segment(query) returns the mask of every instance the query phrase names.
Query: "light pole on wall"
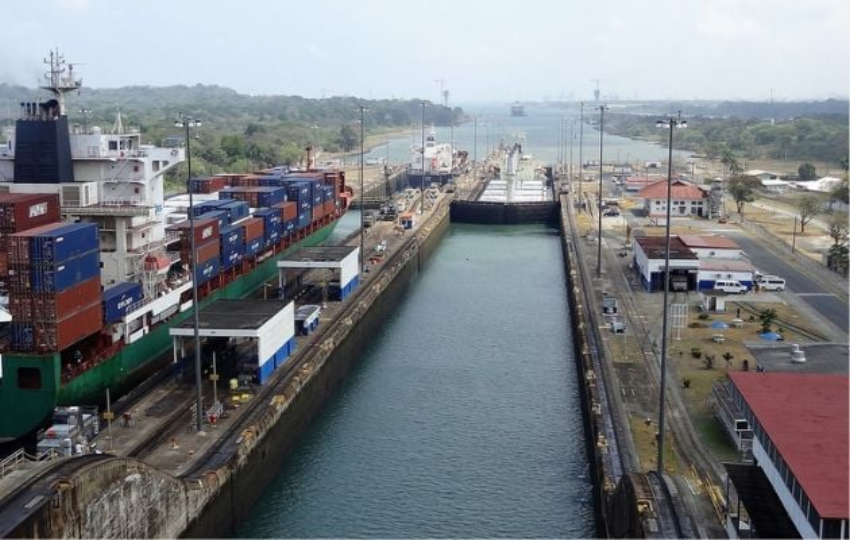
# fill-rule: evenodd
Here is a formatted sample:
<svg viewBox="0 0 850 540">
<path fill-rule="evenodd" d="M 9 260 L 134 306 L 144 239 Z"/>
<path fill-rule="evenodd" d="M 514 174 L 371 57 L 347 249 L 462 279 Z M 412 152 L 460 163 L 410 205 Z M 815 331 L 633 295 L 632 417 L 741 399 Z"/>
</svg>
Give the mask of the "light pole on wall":
<svg viewBox="0 0 850 540">
<path fill-rule="evenodd" d="M 197 255 L 195 237 L 193 194 L 191 183 L 192 172 L 191 166 L 190 129 L 202 126 L 200 121 L 179 112 L 174 124 L 178 128 L 185 128 L 185 136 L 187 163 L 187 179 L 186 184 L 189 194 L 189 209 L 191 264 L 193 305 L 195 371 L 196 385 L 196 428 L 198 432 L 202 431 L 203 421 L 201 379 L 201 351 L 199 333 L 199 310 L 197 281 L 198 277 L 197 270 Z"/>
<path fill-rule="evenodd" d="M 363 272 L 364 266 L 364 251 L 365 243 L 364 239 L 365 229 L 365 202 L 364 179 L 364 113 L 370 109 L 362 105 L 357 105 L 360 115 L 360 150 L 359 173 L 360 195 L 360 251 L 359 264 L 360 272 Z"/>
<path fill-rule="evenodd" d="M 675 118 L 671 117 L 665 120 L 660 120 L 655 123 L 658 128 L 669 129 L 668 150 L 669 148 L 668 163 L 665 238 L 665 258 L 663 278 L 663 304 L 662 327 L 660 392 L 659 403 L 658 439 L 657 444 L 658 451 L 657 458 L 657 473 L 663 474 L 664 431 L 665 423 L 665 389 L 667 352 L 669 310 L 668 303 L 670 283 L 669 276 L 670 248 L 670 239 L 672 164 L 673 134 L 674 128 L 687 128 L 687 122 L 681 118 L 681 111 Z"/>
<path fill-rule="evenodd" d="M 604 112 L 609 108 L 603 104 L 598 107 L 600 114 L 599 134 L 600 138 L 599 163 L 598 195 L 597 197 L 598 229 L 597 256 L 597 277 L 601 277 L 601 252 L 602 230 L 602 203 L 603 199 L 602 194 L 603 155 L 603 141 L 604 119 Z"/>
</svg>

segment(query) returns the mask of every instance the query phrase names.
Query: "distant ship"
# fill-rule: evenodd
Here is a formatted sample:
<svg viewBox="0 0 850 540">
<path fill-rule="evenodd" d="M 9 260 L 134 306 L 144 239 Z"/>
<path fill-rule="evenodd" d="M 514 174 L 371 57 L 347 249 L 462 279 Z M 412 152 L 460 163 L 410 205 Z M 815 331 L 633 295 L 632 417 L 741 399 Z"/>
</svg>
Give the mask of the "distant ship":
<svg viewBox="0 0 850 540">
<path fill-rule="evenodd" d="M 518 102 L 511 105 L 510 111 L 511 117 L 522 117 L 527 116 L 524 109 L 524 106 Z"/>
<path fill-rule="evenodd" d="M 58 406 L 100 403 L 109 388 L 115 397 L 129 390 L 154 369 L 156 360 L 173 347 L 169 329 L 192 315 L 192 284 L 198 282 L 200 309 L 219 298 L 241 298 L 262 287 L 277 271 L 276 260 L 298 247 L 316 245 L 327 239 L 353 197 L 342 172 L 333 169 L 292 173 L 281 167 L 250 174 L 227 174 L 189 180 L 196 206 L 178 208 L 164 200 L 164 174 L 186 159 L 181 138 L 168 147 L 145 145 L 138 129 L 125 129 L 119 114 L 109 134 L 96 127 L 69 127 L 64 96 L 83 85 L 57 51 L 44 61 L 50 65 L 42 88 L 53 96 L 45 102 L 22 103 L 14 134 L 0 149 L 0 296 L 6 295 L 12 320 L 4 327 L 0 373 L 0 443 L 16 439 L 36 430 Z M 191 273 L 190 235 L 194 235 L 197 243 L 195 273 Z M 196 214 L 194 231 L 188 225 L 187 212 Z"/>
<path fill-rule="evenodd" d="M 437 143 L 435 130 L 432 128 L 425 139 L 424 149 L 419 143 L 411 146 L 411 161 L 408 167 L 408 184 L 413 188 L 428 187 L 432 183 L 443 185 L 452 181 L 455 173 L 466 164 L 468 154 L 464 151 L 456 151 L 452 144 L 444 143 Z"/>
</svg>

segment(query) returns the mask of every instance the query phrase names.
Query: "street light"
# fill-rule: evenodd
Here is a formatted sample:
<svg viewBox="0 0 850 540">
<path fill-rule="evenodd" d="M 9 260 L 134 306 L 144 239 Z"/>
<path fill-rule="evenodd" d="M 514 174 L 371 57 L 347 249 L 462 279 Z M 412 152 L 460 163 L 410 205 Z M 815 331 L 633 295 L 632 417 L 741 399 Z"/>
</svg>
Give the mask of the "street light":
<svg viewBox="0 0 850 540">
<path fill-rule="evenodd" d="M 197 256 L 195 238 L 193 199 L 193 192 L 191 184 L 192 173 L 191 168 L 190 128 L 201 127 L 201 122 L 191 117 L 179 113 L 173 126 L 185 129 L 186 152 L 187 162 L 187 187 L 189 194 L 190 247 L 191 253 L 192 288 L 193 302 L 195 366 L 196 390 L 196 431 L 202 432 L 203 422 L 201 379 L 201 352 L 199 332 L 199 311 L 197 281 Z"/>
<path fill-rule="evenodd" d="M 668 147 L 669 151 L 668 164 L 665 240 L 665 255 L 663 291 L 662 339 L 661 362 L 660 397 L 658 435 L 657 473 L 663 474 L 664 425 L 665 413 L 665 384 L 666 376 L 668 320 L 669 275 L 670 245 L 671 199 L 673 132 L 674 128 L 687 128 L 687 122 L 681 118 L 680 110 L 675 118 L 671 117 L 666 120 L 660 120 L 656 122 L 656 127 L 669 129 L 669 136 Z"/>
<path fill-rule="evenodd" d="M 579 206 L 578 211 L 581 212 L 582 208 L 582 200 L 583 162 L 583 127 L 584 123 L 583 118 L 584 102 L 580 102 L 580 122 L 579 145 L 579 179 L 578 200 Z"/>
<path fill-rule="evenodd" d="M 601 277 L 601 253 L 602 231 L 602 208 L 603 204 L 602 187 L 603 161 L 603 148 L 604 112 L 609 108 L 603 104 L 598 107 L 600 114 L 599 136 L 600 140 L 599 161 L 598 200 L 597 210 L 598 218 L 597 266 L 597 277 Z"/>
<path fill-rule="evenodd" d="M 360 272 L 363 272 L 364 266 L 364 255 L 365 243 L 364 239 L 365 227 L 365 202 L 364 179 L 364 113 L 370 109 L 362 105 L 358 105 L 357 108 L 360 113 L 360 151 L 359 174 L 360 196 L 360 249 L 359 264 Z"/>
<path fill-rule="evenodd" d="M 425 101 L 420 102 L 421 108 L 421 171 L 422 173 L 420 183 L 420 206 L 419 213 L 424 214 L 424 190 L 425 168 L 425 109 L 427 105 Z"/>
</svg>

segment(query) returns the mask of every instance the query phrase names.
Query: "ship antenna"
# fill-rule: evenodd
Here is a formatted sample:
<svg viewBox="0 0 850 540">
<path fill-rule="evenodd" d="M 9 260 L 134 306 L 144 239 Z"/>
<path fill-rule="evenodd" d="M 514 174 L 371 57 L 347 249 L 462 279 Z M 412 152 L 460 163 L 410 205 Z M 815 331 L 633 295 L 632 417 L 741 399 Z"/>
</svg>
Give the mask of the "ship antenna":
<svg viewBox="0 0 850 540">
<path fill-rule="evenodd" d="M 65 113 L 65 102 L 64 95 L 68 92 L 81 89 L 82 83 L 82 79 L 74 79 L 73 64 L 68 64 L 67 71 L 64 55 L 60 55 L 57 47 L 55 51 L 51 50 L 49 57 L 44 59 L 44 63 L 48 64 L 49 68 L 44 77 L 45 81 L 41 88 L 52 93 L 59 105 L 59 115 L 64 117 Z"/>
<path fill-rule="evenodd" d="M 118 105 L 116 118 L 112 130 L 112 134 L 122 135 L 124 131 L 122 117 L 120 109 L 120 105 Z"/>
</svg>

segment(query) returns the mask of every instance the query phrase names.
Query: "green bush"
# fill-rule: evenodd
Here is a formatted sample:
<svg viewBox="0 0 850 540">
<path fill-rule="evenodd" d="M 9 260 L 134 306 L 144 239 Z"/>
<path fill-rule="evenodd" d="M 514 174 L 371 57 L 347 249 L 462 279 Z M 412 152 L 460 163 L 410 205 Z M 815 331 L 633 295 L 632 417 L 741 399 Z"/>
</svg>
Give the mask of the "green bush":
<svg viewBox="0 0 850 540">
<path fill-rule="evenodd" d="M 691 350 L 691 356 L 696 359 L 698 359 L 702 356 L 702 352 L 700 348 L 698 347 L 693 347 Z"/>
</svg>

